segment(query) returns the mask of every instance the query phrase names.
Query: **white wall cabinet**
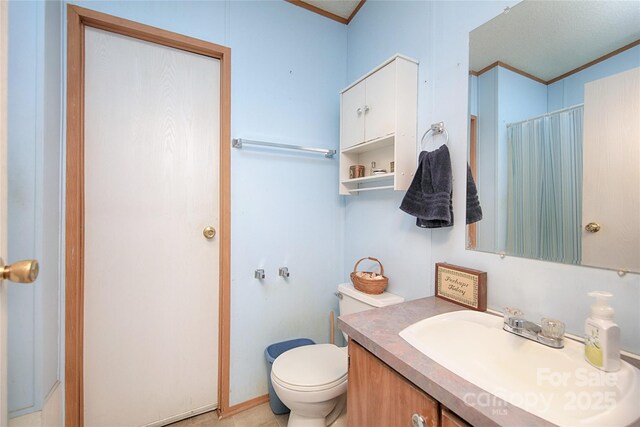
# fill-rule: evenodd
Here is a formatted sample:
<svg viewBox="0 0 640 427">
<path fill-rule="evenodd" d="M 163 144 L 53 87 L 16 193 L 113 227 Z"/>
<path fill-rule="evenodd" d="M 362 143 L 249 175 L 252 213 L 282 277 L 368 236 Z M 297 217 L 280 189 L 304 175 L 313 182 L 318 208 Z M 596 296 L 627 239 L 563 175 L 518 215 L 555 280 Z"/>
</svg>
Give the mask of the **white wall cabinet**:
<svg viewBox="0 0 640 427">
<path fill-rule="evenodd" d="M 365 88 L 365 81 L 362 81 L 343 93 L 341 97 L 341 148 L 347 148 L 365 141 L 365 114 L 364 110 L 366 105 Z"/>
<path fill-rule="evenodd" d="M 341 92 L 341 133 L 340 156 L 340 194 L 347 195 L 363 191 L 392 188 L 396 190 L 406 190 L 409 186 L 416 168 L 417 96 L 418 65 L 416 61 L 400 55 L 396 55 L 374 69 Z M 352 165 L 361 165 L 365 167 L 365 177 L 351 178 L 348 171 Z M 372 162 L 375 162 L 377 169 L 385 169 L 386 173 L 379 175 L 372 175 Z M 391 162 L 394 162 L 394 172 L 391 171 Z"/>
<path fill-rule="evenodd" d="M 394 118 L 396 86 L 395 81 L 395 61 L 386 65 L 365 79 L 360 81 L 342 93 L 342 107 L 341 111 L 342 125 L 342 135 L 341 148 L 346 148 L 393 133 L 395 129 L 395 122 Z"/>
</svg>

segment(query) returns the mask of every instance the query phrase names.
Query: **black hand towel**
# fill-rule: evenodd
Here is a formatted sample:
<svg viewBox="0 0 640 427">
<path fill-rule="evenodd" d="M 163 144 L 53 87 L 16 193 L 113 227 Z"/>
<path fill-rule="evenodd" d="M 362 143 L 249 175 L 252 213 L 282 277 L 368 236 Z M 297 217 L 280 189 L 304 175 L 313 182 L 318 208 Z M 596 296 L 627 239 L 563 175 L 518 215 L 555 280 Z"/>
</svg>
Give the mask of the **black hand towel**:
<svg viewBox="0 0 640 427">
<path fill-rule="evenodd" d="M 477 188 L 469 165 L 468 163 L 467 174 L 467 190 L 466 213 L 466 224 L 474 223 L 482 219 L 482 211 L 477 192 Z"/>
<path fill-rule="evenodd" d="M 433 152 L 421 152 L 419 158 L 419 164 L 413 180 L 401 204 L 400 209 L 409 214 L 417 217 L 416 225 L 423 228 L 437 228 L 453 226 L 452 189 L 452 174 L 449 150 L 446 144 L 442 146 Z"/>
</svg>

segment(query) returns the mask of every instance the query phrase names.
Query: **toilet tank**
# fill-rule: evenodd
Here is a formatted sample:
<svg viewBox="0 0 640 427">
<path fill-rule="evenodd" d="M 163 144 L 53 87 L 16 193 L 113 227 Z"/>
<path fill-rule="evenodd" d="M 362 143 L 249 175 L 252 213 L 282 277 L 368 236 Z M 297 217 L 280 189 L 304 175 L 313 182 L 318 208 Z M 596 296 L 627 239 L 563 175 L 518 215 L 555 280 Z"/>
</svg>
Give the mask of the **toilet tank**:
<svg viewBox="0 0 640 427">
<path fill-rule="evenodd" d="M 383 307 L 404 302 L 404 298 L 387 292 L 375 295 L 364 293 L 355 289 L 352 283 L 344 283 L 339 285 L 337 294 L 339 298 L 339 315 L 355 313 L 369 309 Z M 345 341 L 347 341 L 347 335 L 343 333 Z"/>
<path fill-rule="evenodd" d="M 339 285 L 338 290 L 338 294 L 341 295 L 339 302 L 339 315 L 342 315 L 354 313 L 374 308 L 383 307 L 404 302 L 404 298 L 387 292 L 377 295 L 367 294 L 357 290 L 354 287 L 352 283 L 344 283 Z"/>
</svg>

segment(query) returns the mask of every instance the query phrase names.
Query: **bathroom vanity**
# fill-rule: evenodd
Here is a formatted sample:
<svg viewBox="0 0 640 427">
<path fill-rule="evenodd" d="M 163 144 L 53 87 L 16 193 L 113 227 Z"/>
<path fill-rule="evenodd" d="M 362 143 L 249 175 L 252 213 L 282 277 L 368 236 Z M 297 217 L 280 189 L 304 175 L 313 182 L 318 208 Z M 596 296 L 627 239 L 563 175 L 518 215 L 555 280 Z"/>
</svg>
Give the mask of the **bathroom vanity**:
<svg viewBox="0 0 640 427">
<path fill-rule="evenodd" d="M 338 325 L 349 337 L 348 408 L 349 425 L 412 425 L 416 426 L 515 425 L 541 426 L 556 425 L 640 425 L 640 411 L 636 405 L 640 395 L 638 363 L 628 358 L 619 371 L 606 375 L 583 360 L 583 344 L 565 337 L 564 348 L 552 348 L 504 331 L 503 316 L 468 310 L 434 296 L 378 309 L 342 316 L 338 320 Z M 550 375 L 565 377 L 563 384 L 552 381 Z"/>
<path fill-rule="evenodd" d="M 349 370 L 347 400 L 349 425 L 411 425 L 414 413 L 425 420 L 424 426 L 478 425 L 487 426 L 512 425 L 549 426 L 553 424 L 499 399 L 456 375 L 424 355 L 399 336 L 399 331 L 421 320 L 441 314 L 465 309 L 460 306 L 435 297 L 429 297 L 392 306 L 338 317 L 338 325 L 349 337 Z M 483 399 L 489 399 L 489 404 L 484 404 Z"/>
<path fill-rule="evenodd" d="M 365 425 L 395 426 L 408 425 L 411 421 L 416 427 L 441 425 L 451 427 L 456 426 L 461 427 L 470 425 L 453 414 L 433 398 L 399 374 L 355 341 L 350 339 L 349 346 L 348 408 L 347 412 L 348 424 L 356 426 Z"/>
</svg>

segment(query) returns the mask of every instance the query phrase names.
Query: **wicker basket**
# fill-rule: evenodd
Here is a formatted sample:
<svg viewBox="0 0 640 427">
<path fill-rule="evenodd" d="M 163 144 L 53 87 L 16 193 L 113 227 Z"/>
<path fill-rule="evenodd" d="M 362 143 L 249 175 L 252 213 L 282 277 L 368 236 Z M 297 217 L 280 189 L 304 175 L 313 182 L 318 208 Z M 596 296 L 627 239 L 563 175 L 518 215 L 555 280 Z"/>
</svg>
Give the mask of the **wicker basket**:
<svg viewBox="0 0 640 427">
<path fill-rule="evenodd" d="M 354 271 L 350 274 L 351 280 L 354 285 L 355 289 L 368 294 L 381 294 L 386 288 L 388 284 L 388 278 L 384 276 L 384 267 L 378 259 L 371 257 L 366 257 L 357 261 L 354 267 Z M 365 260 L 365 258 L 376 262 L 380 265 L 380 272 L 378 277 L 382 276 L 382 278 L 373 279 L 359 275 L 357 269 L 361 261 Z M 363 273 L 373 274 L 369 272 L 363 272 Z"/>
</svg>

